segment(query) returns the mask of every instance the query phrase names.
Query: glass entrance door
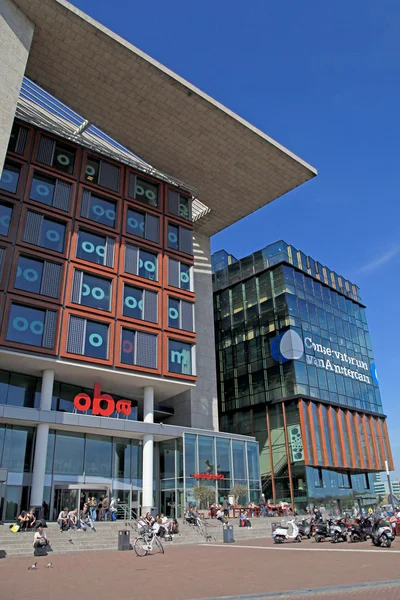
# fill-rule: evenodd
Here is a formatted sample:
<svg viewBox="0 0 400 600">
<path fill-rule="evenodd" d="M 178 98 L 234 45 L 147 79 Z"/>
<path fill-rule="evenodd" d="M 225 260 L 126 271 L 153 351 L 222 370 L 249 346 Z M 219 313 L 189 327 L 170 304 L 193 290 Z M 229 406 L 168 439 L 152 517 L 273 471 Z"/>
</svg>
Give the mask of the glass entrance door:
<svg viewBox="0 0 400 600">
<path fill-rule="evenodd" d="M 75 488 L 55 488 L 54 499 L 54 508 L 53 519 L 56 520 L 59 514 L 64 508 L 68 508 L 69 511 L 78 508 L 79 510 L 79 489 Z"/>
<path fill-rule="evenodd" d="M 161 492 L 161 513 L 170 518 L 176 517 L 176 499 L 175 490 L 166 490 Z"/>
</svg>

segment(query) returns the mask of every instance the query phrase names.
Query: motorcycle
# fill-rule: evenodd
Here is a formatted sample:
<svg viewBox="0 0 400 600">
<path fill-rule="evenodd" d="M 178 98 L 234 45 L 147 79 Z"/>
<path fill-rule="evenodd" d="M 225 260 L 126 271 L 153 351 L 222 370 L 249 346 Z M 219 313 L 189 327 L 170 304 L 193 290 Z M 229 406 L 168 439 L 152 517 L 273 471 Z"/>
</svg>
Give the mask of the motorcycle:
<svg viewBox="0 0 400 600">
<path fill-rule="evenodd" d="M 393 541 L 394 537 L 392 530 L 388 522 L 381 518 L 378 518 L 375 522 L 372 528 L 371 536 L 372 542 L 374 546 L 390 548 Z"/>
<path fill-rule="evenodd" d="M 286 522 L 286 526 L 280 525 L 279 523 L 273 531 L 272 534 L 273 539 L 276 544 L 284 543 L 285 541 L 290 540 L 300 542 L 302 541 L 302 537 L 299 531 L 298 525 L 296 524 L 295 519 Z"/>
<path fill-rule="evenodd" d="M 337 543 L 340 541 L 347 541 L 347 533 L 348 529 L 347 526 L 341 518 L 331 523 L 330 532 L 331 537 L 333 543 Z"/>
<path fill-rule="evenodd" d="M 328 519 L 326 523 L 319 521 L 314 524 L 314 538 L 316 543 L 322 542 L 321 541 L 331 537 L 331 533 L 330 532 L 332 520 Z"/>
</svg>

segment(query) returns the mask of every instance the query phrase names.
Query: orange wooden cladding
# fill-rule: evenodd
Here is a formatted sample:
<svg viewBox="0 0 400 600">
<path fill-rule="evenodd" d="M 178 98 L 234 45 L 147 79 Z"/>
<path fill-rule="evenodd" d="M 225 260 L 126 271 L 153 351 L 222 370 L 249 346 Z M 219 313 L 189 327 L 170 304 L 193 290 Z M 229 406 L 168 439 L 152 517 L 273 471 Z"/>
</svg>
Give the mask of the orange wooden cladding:
<svg viewBox="0 0 400 600">
<path fill-rule="evenodd" d="M 367 426 L 367 419 L 365 414 L 361 414 L 361 420 L 363 428 L 364 434 L 365 446 L 367 458 L 367 468 L 369 469 L 373 469 L 372 464 L 371 451 L 368 433 Z"/>
<path fill-rule="evenodd" d="M 341 409 L 333 409 L 333 418 L 336 419 L 337 429 L 342 458 L 343 463 L 343 467 L 347 468 L 349 467 L 347 457 L 344 438 L 345 432 L 343 431 L 342 422 L 339 411 Z"/>
<path fill-rule="evenodd" d="M 346 425 L 347 437 L 350 450 L 351 462 L 351 467 L 353 468 L 357 468 L 357 465 L 355 456 L 356 448 L 354 448 L 353 441 L 353 437 L 351 433 L 351 422 L 352 416 L 350 412 L 351 411 L 344 411 L 345 423 Z"/>
<path fill-rule="evenodd" d="M 322 407 L 321 403 L 316 405 L 317 411 L 318 423 L 321 446 L 323 461 L 323 466 L 329 466 L 327 447 L 327 442 L 325 434 L 324 422 L 323 419 Z M 328 442 L 329 444 L 329 439 Z"/>
<path fill-rule="evenodd" d="M 387 427 L 387 423 L 385 419 L 381 419 L 381 426 L 384 438 L 385 443 L 386 441 L 387 455 L 387 459 L 389 466 L 389 470 L 394 470 L 394 464 L 391 449 L 390 444 Z"/>
<path fill-rule="evenodd" d="M 294 513 L 294 496 L 292 476 L 291 467 L 291 458 L 287 430 L 287 424 L 285 404 L 282 401 L 282 408 L 284 428 L 285 440 L 286 451 L 288 466 L 288 472 L 289 482 L 290 494 L 292 510 Z"/>
<path fill-rule="evenodd" d="M 383 437 L 383 433 L 381 425 L 381 419 L 378 418 L 376 421 L 377 430 L 379 447 L 380 447 L 381 455 L 383 463 L 382 468 L 385 469 L 385 459 L 387 460 L 385 447 L 384 444 Z"/>
<path fill-rule="evenodd" d="M 306 402 L 307 412 L 306 414 L 309 424 L 310 442 L 312 454 L 312 462 L 311 464 L 319 466 L 315 432 L 315 427 L 317 427 L 317 423 L 314 423 L 314 418 L 312 410 L 312 402 Z"/>
<path fill-rule="evenodd" d="M 273 456 L 271 440 L 271 432 L 270 427 L 269 410 L 267 405 L 266 410 L 266 418 L 267 430 L 268 440 L 270 459 L 270 464 L 271 480 L 273 499 L 274 504 L 276 504 L 276 494 L 274 474 L 273 460 Z"/>
<path fill-rule="evenodd" d="M 305 464 L 307 465 L 309 464 L 308 447 L 307 442 L 306 425 L 304 416 L 304 412 L 306 408 L 306 405 L 303 399 L 299 400 L 299 412 L 301 429 L 303 448 Z"/>
<path fill-rule="evenodd" d="M 375 469 L 381 469 L 376 439 L 373 417 L 367 415 L 368 426 L 370 429 L 371 433 L 372 445 L 371 452 L 373 467 Z"/>
<path fill-rule="evenodd" d="M 327 416 L 329 432 L 330 438 L 332 442 L 331 445 L 332 458 L 333 466 L 339 467 L 338 454 L 338 449 L 335 442 L 334 429 L 333 419 L 336 416 L 333 414 L 334 410 L 332 407 L 327 407 Z"/>
<path fill-rule="evenodd" d="M 366 469 L 367 467 L 362 449 L 361 438 L 361 433 L 359 427 L 358 413 L 353 413 L 353 420 L 355 431 L 358 454 L 360 459 L 360 465 L 361 469 Z"/>
</svg>

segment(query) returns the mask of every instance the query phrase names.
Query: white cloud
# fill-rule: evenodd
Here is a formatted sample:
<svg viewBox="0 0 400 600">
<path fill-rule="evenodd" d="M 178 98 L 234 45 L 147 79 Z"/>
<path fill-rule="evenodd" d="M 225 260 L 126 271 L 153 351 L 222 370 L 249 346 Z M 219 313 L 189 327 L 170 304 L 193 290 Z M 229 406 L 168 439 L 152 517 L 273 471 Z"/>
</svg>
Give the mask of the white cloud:
<svg viewBox="0 0 400 600">
<path fill-rule="evenodd" d="M 378 256 L 368 263 L 363 266 L 359 269 L 358 268 L 358 273 L 368 273 L 373 271 L 387 263 L 395 257 L 400 253 L 400 245 L 398 245 L 393 247 L 389 250 L 379 256 Z"/>
</svg>

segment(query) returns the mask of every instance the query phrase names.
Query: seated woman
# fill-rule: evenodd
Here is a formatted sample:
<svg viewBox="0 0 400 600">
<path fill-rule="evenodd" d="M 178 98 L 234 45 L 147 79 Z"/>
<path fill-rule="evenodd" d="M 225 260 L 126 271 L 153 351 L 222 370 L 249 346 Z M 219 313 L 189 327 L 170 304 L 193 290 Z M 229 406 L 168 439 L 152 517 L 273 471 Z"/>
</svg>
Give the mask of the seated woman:
<svg viewBox="0 0 400 600">
<path fill-rule="evenodd" d="M 20 527 L 20 532 L 23 532 L 28 530 L 30 520 L 26 512 L 27 511 L 22 511 L 20 515 L 18 516 L 17 521 Z"/>
<path fill-rule="evenodd" d="M 225 524 L 229 524 L 228 520 L 224 513 L 224 511 L 221 507 L 218 511 L 216 516 L 217 520 L 221 521 L 221 523 Z"/>
<path fill-rule="evenodd" d="M 179 535 L 179 524 L 176 518 L 173 518 L 172 521 L 170 531 L 171 535 Z"/>
<path fill-rule="evenodd" d="M 48 546 L 49 544 L 46 534 L 43 530 L 44 529 L 40 526 L 37 530 L 34 536 L 34 542 L 33 544 L 34 548 L 39 548 Z"/>
<path fill-rule="evenodd" d="M 252 528 L 250 520 L 247 511 L 243 512 L 242 510 L 240 517 L 240 526 L 243 527 L 247 527 Z"/>
</svg>

